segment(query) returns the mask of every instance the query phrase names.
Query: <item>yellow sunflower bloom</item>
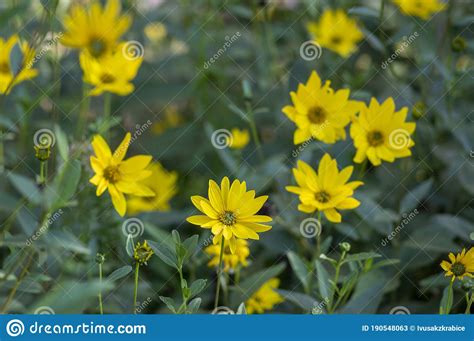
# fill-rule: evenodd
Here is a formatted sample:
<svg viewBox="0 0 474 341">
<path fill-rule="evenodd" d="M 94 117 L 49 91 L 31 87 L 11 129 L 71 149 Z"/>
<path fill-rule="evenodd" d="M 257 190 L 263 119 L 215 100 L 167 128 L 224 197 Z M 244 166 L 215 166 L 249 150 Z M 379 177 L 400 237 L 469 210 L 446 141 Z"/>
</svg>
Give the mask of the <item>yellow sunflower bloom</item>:
<svg viewBox="0 0 474 341">
<path fill-rule="evenodd" d="M 433 14 L 441 11 L 445 9 L 445 5 L 442 1 L 438 0 L 392 0 L 400 9 L 404 14 L 411 16 L 417 16 L 424 20 L 429 19 Z"/>
<path fill-rule="evenodd" d="M 125 137 L 113 155 L 106 141 L 99 135 L 95 135 L 92 141 L 92 145 L 95 155 L 90 157 L 90 163 L 95 174 L 89 181 L 97 187 L 96 195 L 101 196 L 107 189 L 111 197 L 113 205 L 120 216 L 124 216 L 127 208 L 127 206 L 124 194 L 129 194 L 137 196 L 144 196 L 148 197 L 156 195 L 150 188 L 140 182 L 150 176 L 152 172 L 145 169 L 151 161 L 151 156 L 145 155 L 138 155 L 125 160 L 124 159 L 130 143 L 131 138 L 131 134 L 127 133 Z"/>
<path fill-rule="evenodd" d="M 440 265 L 445 272 L 445 277 L 452 277 L 453 282 L 457 277 L 460 281 L 466 276 L 474 278 L 474 247 L 467 252 L 463 248 L 462 252 L 455 255 L 452 253 L 449 254 L 449 261 L 443 260 Z"/>
<path fill-rule="evenodd" d="M 278 278 L 272 278 L 261 286 L 245 303 L 246 310 L 248 314 L 252 314 L 256 313 L 260 314 L 265 312 L 265 311 L 273 309 L 274 306 L 284 301 L 283 297 L 275 291 L 279 286 L 280 282 Z"/>
<path fill-rule="evenodd" d="M 298 208 L 301 212 L 308 213 L 313 213 L 317 211 L 323 212 L 328 220 L 334 223 L 340 223 L 342 220 L 341 214 L 336 210 L 347 210 L 357 208 L 361 203 L 352 197 L 356 188 L 364 183 L 360 181 L 347 182 L 353 173 L 353 166 L 348 166 L 339 172 L 336 160 L 331 158 L 329 154 L 325 154 L 319 164 L 317 173 L 313 168 L 303 161 L 299 160 L 296 168 L 293 169 L 293 173 L 298 186 L 287 186 L 286 189 L 290 192 L 299 195 L 300 203 Z"/>
<path fill-rule="evenodd" d="M 35 51 L 25 42 L 20 41 L 18 35 L 13 35 L 7 40 L 0 38 L 0 94 L 8 94 L 14 86 L 26 80 L 36 77 L 38 73 L 37 69 L 33 69 L 31 65 L 35 55 Z M 21 70 L 12 70 L 11 59 L 11 55 L 12 49 L 17 45 L 18 45 L 23 56 L 23 59 L 21 65 Z"/>
<path fill-rule="evenodd" d="M 241 130 L 237 128 L 233 128 L 231 131 L 231 136 L 229 139 L 229 147 L 233 149 L 243 149 L 249 143 L 250 137 L 249 131 L 247 129 L 243 129 Z"/>
<path fill-rule="evenodd" d="M 250 252 L 247 241 L 243 239 L 237 239 L 234 252 L 233 254 L 230 249 L 229 244 L 224 244 L 223 262 L 224 266 L 223 270 L 226 272 L 230 272 L 234 270 L 239 266 L 245 267 L 248 265 L 247 258 L 250 254 Z M 220 242 L 217 244 L 206 247 L 204 251 L 210 256 L 212 257 L 208 264 L 209 267 L 219 267 L 220 252 L 221 246 Z"/>
<path fill-rule="evenodd" d="M 232 253 L 235 253 L 237 248 L 237 238 L 259 240 L 258 233 L 268 231 L 272 227 L 261 223 L 267 223 L 272 221 L 271 217 L 264 215 L 258 215 L 256 214 L 262 207 L 267 200 L 268 196 L 255 197 L 255 190 L 247 191 L 246 181 L 234 180 L 231 186 L 228 177 L 223 177 L 220 187 L 214 180 L 209 180 L 208 199 L 200 196 L 192 196 L 191 200 L 197 209 L 205 215 L 197 215 L 186 218 L 188 222 L 211 230 L 212 234 L 214 235 L 213 242 L 215 244 L 219 243 L 223 237 L 228 244 Z"/>
<path fill-rule="evenodd" d="M 411 152 L 410 148 L 415 144 L 411 137 L 414 132 L 417 124 L 413 122 L 405 122 L 408 110 L 405 106 L 400 111 L 395 111 L 395 103 L 391 97 L 381 104 L 374 98 L 372 98 L 369 106 L 363 105 L 358 116 L 354 118 L 350 129 L 350 133 L 357 151 L 353 162 L 362 163 L 367 157 L 374 166 L 380 165 L 382 160 L 392 162 L 396 159 L 410 156 Z"/>
<path fill-rule="evenodd" d="M 296 93 L 291 91 L 290 95 L 294 106 L 285 106 L 282 110 L 290 120 L 296 124 L 297 128 L 294 134 L 294 144 L 299 144 L 312 138 L 322 141 L 329 144 L 333 144 L 338 140 L 346 138 L 345 127 L 349 124 L 351 117 L 355 115 L 360 107 L 360 102 L 349 100 L 350 91 L 346 89 L 335 91 L 330 87 L 330 81 L 326 81 L 323 86 L 319 76 L 314 70 L 306 84 L 299 84 Z"/>
<path fill-rule="evenodd" d="M 354 52 L 357 50 L 357 44 L 362 40 L 364 36 L 356 21 L 348 16 L 343 10 L 340 9 L 336 10 L 325 10 L 321 16 L 319 22 L 312 22 L 307 25 L 307 28 L 310 34 L 317 44 L 335 52 L 345 58 L 349 57 Z"/>
<path fill-rule="evenodd" d="M 93 57 L 101 57 L 108 52 L 110 52 L 114 49 L 122 35 L 127 31 L 131 24 L 131 17 L 127 15 L 121 15 L 121 5 L 120 0 L 108 0 L 106 6 L 102 7 L 99 1 L 92 1 L 90 8 L 86 8 L 77 4 L 72 7 L 70 14 L 65 17 L 64 22 L 65 32 L 61 39 L 62 44 L 74 48 L 86 49 Z"/>
<path fill-rule="evenodd" d="M 153 162 L 145 169 L 151 171 L 151 175 L 140 182 L 150 188 L 156 195 L 149 197 L 131 196 L 127 202 L 127 214 L 133 215 L 144 212 L 159 211 L 169 211 L 170 209 L 169 201 L 174 197 L 177 192 L 176 182 L 178 177 L 176 172 L 169 172 L 158 162 Z"/>
</svg>

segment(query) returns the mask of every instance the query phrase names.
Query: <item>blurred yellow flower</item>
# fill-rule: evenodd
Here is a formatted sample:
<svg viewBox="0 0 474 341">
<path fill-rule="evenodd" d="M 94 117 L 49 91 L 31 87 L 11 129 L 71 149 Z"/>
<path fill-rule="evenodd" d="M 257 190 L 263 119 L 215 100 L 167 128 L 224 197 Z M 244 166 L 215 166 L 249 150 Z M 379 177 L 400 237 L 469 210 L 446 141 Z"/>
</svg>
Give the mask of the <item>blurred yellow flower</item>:
<svg viewBox="0 0 474 341">
<path fill-rule="evenodd" d="M 243 149 L 249 143 L 250 137 L 249 131 L 247 129 L 243 129 L 241 130 L 237 128 L 233 128 L 231 131 L 231 137 L 228 138 L 228 144 L 230 148 L 235 149 Z"/>
<path fill-rule="evenodd" d="M 126 44 L 120 44 L 113 52 L 105 54 L 99 59 L 94 58 L 89 52 L 83 51 L 80 55 L 80 61 L 81 67 L 84 73 L 84 81 L 94 86 L 90 93 L 91 97 L 100 95 L 104 92 L 109 92 L 124 96 L 129 94 L 134 90 L 134 86 L 131 82 L 135 77 L 144 57 L 131 57 L 127 55 L 124 48 Z"/>
<path fill-rule="evenodd" d="M 284 301 L 283 297 L 274 290 L 278 289 L 280 282 L 278 278 L 272 278 L 261 286 L 245 303 L 246 310 L 248 314 L 252 314 L 256 313 L 261 314 L 265 311 L 273 309 L 274 306 Z"/>
<path fill-rule="evenodd" d="M 237 239 L 236 241 L 234 253 L 232 253 L 230 249 L 229 244 L 225 244 L 224 247 L 223 259 L 224 269 L 225 272 L 229 272 L 235 270 L 239 265 L 244 267 L 248 265 L 247 258 L 249 256 L 250 252 L 247 241 L 243 239 Z M 205 252 L 212 257 L 208 264 L 209 267 L 218 267 L 219 264 L 221 244 L 220 242 L 217 244 L 206 247 Z"/>
<path fill-rule="evenodd" d="M 310 22 L 307 26 L 308 31 L 316 43 L 337 53 L 346 59 L 348 57 L 357 50 L 357 45 L 364 36 L 356 21 L 348 16 L 343 10 L 339 9 L 337 10 L 325 10 L 321 16 L 319 22 Z"/>
<path fill-rule="evenodd" d="M 187 221 L 192 224 L 201 226 L 203 228 L 211 229 L 212 234 L 214 235 L 213 242 L 215 244 L 219 243 L 223 237 L 230 247 L 231 252 L 235 254 L 237 247 L 237 238 L 259 240 L 259 232 L 266 232 L 272 227 L 261 223 L 267 223 L 272 221 L 271 217 L 264 215 L 258 215 L 256 214 L 262 207 L 267 200 L 268 196 L 255 197 L 255 190 L 247 191 L 246 182 L 244 181 L 234 180 L 231 187 L 229 177 L 224 177 L 221 182 L 221 187 L 213 180 L 209 180 L 208 199 L 200 196 L 192 196 L 191 199 L 196 208 L 204 214 L 188 217 Z"/>
<path fill-rule="evenodd" d="M 416 124 L 412 122 L 405 122 L 408 110 L 405 106 L 399 111 L 395 112 L 395 103 L 391 97 L 381 104 L 374 98 L 372 98 L 369 106 L 363 104 L 360 111 L 359 115 L 353 119 L 350 130 L 350 134 L 354 141 L 354 145 L 357 151 L 353 162 L 362 163 L 367 157 L 374 166 L 380 165 L 382 160 L 389 162 L 393 162 L 396 158 L 403 158 L 411 155 L 410 148 L 415 144 L 411 137 L 415 130 Z"/>
<path fill-rule="evenodd" d="M 165 38 L 167 34 L 167 30 L 165 25 L 163 23 L 159 22 L 152 22 L 154 23 L 147 24 L 144 29 L 144 32 L 146 36 L 152 43 L 156 44 L 160 42 Z"/>
<path fill-rule="evenodd" d="M 121 7 L 120 0 L 108 0 L 106 6 L 102 7 L 100 1 L 94 0 L 88 9 L 78 4 L 73 5 L 69 15 L 66 16 L 64 20 L 65 33 L 60 40 L 65 45 L 74 48 L 86 49 L 93 57 L 100 57 L 114 49 L 122 35 L 127 31 L 131 24 L 131 17 L 127 15 L 120 15 Z"/>
<path fill-rule="evenodd" d="M 137 196 L 153 196 L 154 192 L 140 181 L 150 176 L 152 172 L 145 169 L 151 161 L 151 156 L 145 155 L 138 155 L 125 160 L 124 159 L 130 143 L 131 138 L 131 134 L 127 133 L 125 137 L 113 155 L 106 141 L 99 135 L 95 135 L 92 141 L 92 145 L 95 155 L 90 157 L 90 163 L 95 174 L 89 181 L 97 187 L 96 195 L 101 196 L 107 189 L 111 197 L 113 205 L 120 216 L 124 216 L 126 211 L 127 206 L 124 194 L 131 194 Z"/>
<path fill-rule="evenodd" d="M 462 252 L 455 255 L 452 253 L 449 254 L 449 261 L 443 260 L 440 265 L 445 272 L 445 277 L 452 277 L 452 282 L 457 278 L 461 280 L 466 276 L 474 278 L 474 246 L 466 253 L 465 249 L 462 250 Z"/>
<path fill-rule="evenodd" d="M 160 211 L 169 211 L 170 209 L 169 201 L 177 192 L 176 181 L 177 183 L 177 173 L 168 171 L 158 162 L 152 162 L 146 169 L 152 172 L 150 176 L 141 181 L 141 183 L 150 188 L 156 195 L 149 197 L 131 196 L 127 201 L 127 214 L 132 215 L 143 212 Z"/>
<path fill-rule="evenodd" d="M 152 131 L 157 135 L 161 134 L 168 129 L 178 127 L 183 121 L 181 116 L 176 105 L 170 105 L 165 108 L 163 115 L 160 119 L 160 121 L 154 123 L 152 127 Z"/>
<path fill-rule="evenodd" d="M 404 14 L 411 16 L 417 16 L 425 20 L 429 19 L 434 13 L 444 10 L 446 6 L 442 1 L 438 0 L 392 0 L 400 9 Z"/>
<path fill-rule="evenodd" d="M 293 90 L 290 94 L 294 106 L 285 106 L 282 110 L 290 120 L 296 124 L 297 128 L 294 134 L 294 144 L 299 144 L 312 138 L 317 139 L 329 144 L 335 143 L 338 140 L 346 138 L 345 128 L 361 106 L 359 102 L 355 101 L 349 100 L 350 91 L 346 89 L 339 90 L 335 92 L 330 86 L 330 81 L 326 81 L 323 86 L 318 73 L 313 71 L 309 79 L 306 84 L 299 84 L 296 94 Z"/>
<path fill-rule="evenodd" d="M 360 181 L 347 182 L 353 173 L 353 166 L 346 167 L 341 171 L 339 171 L 336 159 L 332 159 L 329 154 L 325 154 L 319 164 L 317 173 L 313 168 L 303 161 L 299 160 L 297 164 L 297 168 L 293 168 L 293 173 L 298 186 L 287 186 L 286 189 L 290 192 L 299 195 L 300 203 L 298 208 L 301 212 L 308 213 L 313 213 L 317 211 L 323 212 L 328 220 L 334 223 L 340 223 L 342 220 L 341 214 L 336 210 L 347 210 L 357 208 L 361 203 L 352 197 L 356 188 L 364 183 Z"/>
<path fill-rule="evenodd" d="M 21 41 L 16 33 L 7 40 L 0 39 L 0 94 L 8 94 L 14 86 L 26 80 L 36 77 L 38 73 L 38 70 L 32 68 L 32 61 L 34 60 L 35 52 L 25 41 Z M 21 70 L 12 70 L 11 59 L 11 53 L 16 44 L 18 45 L 23 57 L 21 64 L 20 63 Z"/>
</svg>

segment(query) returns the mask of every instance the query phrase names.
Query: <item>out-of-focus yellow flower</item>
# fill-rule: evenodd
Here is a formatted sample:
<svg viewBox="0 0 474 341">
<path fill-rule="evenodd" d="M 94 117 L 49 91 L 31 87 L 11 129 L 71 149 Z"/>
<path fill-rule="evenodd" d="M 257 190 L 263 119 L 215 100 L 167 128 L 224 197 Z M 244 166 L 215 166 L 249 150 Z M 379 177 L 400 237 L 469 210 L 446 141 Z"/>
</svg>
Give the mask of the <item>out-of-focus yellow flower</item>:
<svg viewBox="0 0 474 341">
<path fill-rule="evenodd" d="M 134 86 L 131 82 L 135 77 L 143 60 L 143 56 L 132 57 L 126 54 L 126 44 L 119 44 L 114 51 L 103 56 L 99 59 L 94 58 L 89 52 L 83 51 L 80 56 L 80 61 L 81 67 L 84 73 L 84 81 L 94 86 L 89 95 L 96 96 L 100 95 L 104 92 L 109 92 L 124 96 L 129 94 L 134 90 Z"/>
<path fill-rule="evenodd" d="M 283 297 L 274 290 L 278 289 L 280 282 L 278 278 L 272 278 L 261 286 L 245 303 L 246 310 L 248 314 L 253 314 L 255 313 L 260 314 L 265 312 L 265 311 L 273 309 L 274 306 L 284 301 Z"/>
<path fill-rule="evenodd" d="M 248 265 L 247 258 L 249 256 L 250 252 L 247 241 L 243 239 L 237 239 L 236 241 L 234 253 L 232 253 L 230 249 L 229 244 L 225 244 L 224 247 L 223 257 L 224 271 L 229 272 L 235 270 L 239 265 L 244 267 Z M 217 244 L 206 247 L 205 252 L 212 257 L 208 264 L 209 267 L 218 267 L 220 256 L 221 244 L 220 242 Z"/>
<path fill-rule="evenodd" d="M 165 25 L 163 23 L 159 22 L 154 22 L 145 26 L 144 31 L 144 32 L 146 36 L 152 43 L 156 44 L 160 42 L 165 38 L 167 34 L 167 30 Z"/>
<path fill-rule="evenodd" d="M 249 131 L 247 129 L 243 129 L 241 130 L 237 128 L 233 128 L 231 131 L 231 136 L 229 136 L 228 140 L 228 144 L 230 148 L 235 149 L 243 149 L 249 143 L 250 137 Z"/>
<path fill-rule="evenodd" d="M 340 223 L 342 220 L 341 214 L 336 210 L 346 210 L 353 209 L 359 206 L 360 202 L 352 197 L 356 188 L 364 183 L 360 181 L 356 181 L 348 182 L 353 170 L 353 166 L 346 167 L 341 171 L 338 170 L 337 160 L 331 158 L 329 154 L 325 154 L 319 164 L 317 174 L 314 169 L 306 163 L 300 160 L 298 161 L 297 168 L 293 168 L 293 173 L 298 186 L 286 186 L 287 190 L 298 195 L 300 200 L 298 208 L 301 212 L 310 213 L 317 211 L 323 212 L 328 220 L 334 223 Z"/>
<path fill-rule="evenodd" d="M 350 91 L 346 89 L 335 91 L 330 87 L 330 81 L 326 81 L 323 86 L 319 76 L 314 70 L 306 84 L 299 84 L 296 93 L 291 91 L 290 95 L 294 106 L 285 106 L 282 110 L 290 120 L 296 124 L 297 128 L 294 134 L 294 143 L 299 144 L 312 138 L 317 139 L 329 144 L 335 143 L 338 140 L 346 138 L 345 128 L 361 106 L 360 102 L 349 100 Z"/>
<path fill-rule="evenodd" d="M 181 116 L 176 105 L 168 105 L 164 111 L 163 116 L 159 121 L 153 124 L 152 129 L 153 132 L 158 135 L 163 133 L 166 129 L 178 127 L 183 121 Z"/>
<path fill-rule="evenodd" d="M 455 255 L 452 253 L 449 254 L 449 261 L 443 260 L 440 265 L 445 272 L 445 277 L 452 277 L 452 282 L 457 278 L 461 280 L 466 276 L 474 278 L 474 247 L 467 252 L 463 248 L 462 252 Z"/>
<path fill-rule="evenodd" d="M 121 5 L 120 0 L 109 0 L 104 8 L 101 6 L 100 1 L 93 0 L 89 8 L 76 4 L 72 8 L 69 14 L 64 19 L 65 34 L 62 36 L 61 41 L 64 45 L 75 48 L 85 49 L 94 57 L 101 57 L 107 53 L 109 53 L 114 49 L 122 35 L 127 31 L 131 24 L 131 17 L 127 15 L 121 15 Z"/>
<path fill-rule="evenodd" d="M 127 214 L 134 215 L 142 212 L 161 211 L 169 211 L 170 209 L 169 201 L 177 192 L 176 181 L 177 183 L 177 173 L 168 171 L 158 162 L 152 162 L 146 169 L 150 171 L 152 175 L 140 182 L 150 188 L 155 194 L 154 196 L 150 197 L 131 196 L 127 203 Z"/>
<path fill-rule="evenodd" d="M 392 0 L 400 9 L 404 14 L 411 16 L 417 16 L 424 20 L 428 19 L 435 13 L 444 10 L 446 6 L 442 1 L 438 0 Z"/>
<path fill-rule="evenodd" d="M 363 105 L 358 116 L 354 118 L 350 129 L 350 133 L 357 151 L 353 162 L 362 163 L 367 157 L 374 166 L 380 165 L 382 160 L 392 163 L 395 159 L 411 156 L 410 148 L 415 144 L 411 137 L 415 130 L 416 124 L 412 122 L 405 122 L 408 110 L 408 108 L 404 107 L 396 113 L 393 98 L 389 97 L 385 102 L 381 104 L 374 98 L 372 98 L 369 106 Z"/>
<path fill-rule="evenodd" d="M 0 39 L 0 94 L 8 94 L 14 86 L 26 80 L 36 77 L 38 73 L 37 69 L 33 69 L 31 65 L 35 55 L 35 51 L 25 42 L 20 41 L 19 37 L 15 34 L 7 40 Z M 21 64 L 21 70 L 12 70 L 11 59 L 11 52 L 15 45 L 18 45 L 23 57 Z"/>
<path fill-rule="evenodd" d="M 107 189 L 111 197 L 113 205 L 120 216 L 124 216 L 127 208 L 126 200 L 124 194 L 149 197 L 156 195 L 150 188 L 140 182 L 152 174 L 152 172 L 146 169 L 152 158 L 148 155 L 138 155 L 125 160 L 124 159 L 131 140 L 131 134 L 127 133 L 125 137 L 113 155 L 106 141 L 99 135 L 95 135 L 92 141 L 92 145 L 95 155 L 90 157 L 90 163 L 95 174 L 89 181 L 97 187 L 96 195 L 101 196 Z"/>
<path fill-rule="evenodd" d="M 337 53 L 346 59 L 348 57 L 357 50 L 357 45 L 364 36 L 356 21 L 348 16 L 343 10 L 339 9 L 337 10 L 325 10 L 321 16 L 319 22 L 310 22 L 307 26 L 308 31 L 316 43 Z"/>
<path fill-rule="evenodd" d="M 192 196 L 191 200 L 196 208 L 204 214 L 188 217 L 186 220 L 192 224 L 201 226 L 203 228 L 210 229 L 214 236 L 213 243 L 218 244 L 224 236 L 225 243 L 229 243 L 230 249 L 232 253 L 236 253 L 237 243 L 237 238 L 259 240 L 258 233 L 268 231 L 272 227 L 261 223 L 267 223 L 272 221 L 271 217 L 264 215 L 258 215 L 256 214 L 262 207 L 267 200 L 268 196 L 255 197 L 255 190 L 247 191 L 246 182 L 244 181 L 234 180 L 231 187 L 229 177 L 223 177 L 220 187 L 214 180 L 209 180 L 208 199 L 200 196 Z"/>
</svg>

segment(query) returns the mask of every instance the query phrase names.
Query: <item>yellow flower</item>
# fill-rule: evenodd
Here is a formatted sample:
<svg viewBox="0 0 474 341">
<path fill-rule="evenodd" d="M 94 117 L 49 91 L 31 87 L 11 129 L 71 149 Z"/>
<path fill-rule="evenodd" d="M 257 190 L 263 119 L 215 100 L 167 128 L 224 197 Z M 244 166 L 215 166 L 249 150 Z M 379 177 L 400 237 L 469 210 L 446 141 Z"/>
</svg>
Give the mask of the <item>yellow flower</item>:
<svg viewBox="0 0 474 341">
<path fill-rule="evenodd" d="M 32 68 L 32 61 L 34 60 L 35 52 L 32 48 L 30 48 L 26 42 L 21 41 L 16 33 L 7 40 L 0 39 L 0 94 L 8 94 L 14 86 L 28 79 L 36 77 L 38 73 L 38 70 Z M 12 70 L 11 59 L 11 53 L 16 44 L 18 45 L 23 57 L 21 65 L 21 70 Z"/>
<path fill-rule="evenodd" d="M 65 33 L 60 40 L 65 45 L 74 48 L 86 49 L 93 57 L 100 57 L 114 49 L 122 35 L 127 31 L 131 24 L 131 17 L 127 15 L 120 15 L 121 7 L 120 0 L 108 0 L 107 5 L 102 8 L 100 1 L 94 0 L 88 9 L 77 4 L 72 7 L 70 14 L 66 16 L 64 20 Z"/>
<path fill-rule="evenodd" d="M 255 190 L 247 191 L 246 182 L 244 181 L 234 180 L 231 187 L 229 177 L 224 177 L 221 182 L 221 187 L 213 180 L 209 180 L 208 199 L 200 196 L 192 196 L 191 199 L 196 208 L 204 214 L 188 217 L 187 221 L 194 225 L 198 225 L 204 228 L 210 229 L 214 236 L 213 243 L 216 244 L 224 237 L 226 243 L 229 243 L 231 252 L 235 254 L 237 247 L 237 238 L 259 240 L 258 233 L 268 231 L 272 227 L 261 223 L 267 223 L 272 221 L 271 217 L 264 215 L 258 215 L 256 214 L 262 207 L 267 200 L 268 196 L 255 197 Z"/>
<path fill-rule="evenodd" d="M 350 91 L 346 89 L 339 90 L 335 92 L 330 86 L 330 81 L 326 81 L 323 86 L 319 76 L 314 70 L 306 84 L 299 84 L 296 93 L 291 91 L 290 95 L 294 106 L 285 106 L 282 110 L 287 116 L 292 121 L 296 124 L 297 128 L 294 134 L 294 143 L 299 144 L 312 138 L 317 139 L 329 144 L 335 143 L 338 140 L 346 138 L 345 128 L 359 109 L 360 105 L 357 101 L 349 100 Z"/>
<path fill-rule="evenodd" d="M 310 34 L 316 43 L 337 53 L 343 57 L 346 58 L 356 51 L 358 42 L 363 39 L 364 36 L 362 32 L 359 28 L 356 21 L 351 19 L 343 10 L 339 9 L 337 10 L 325 10 L 320 18 L 319 22 L 312 22 L 307 25 L 307 28 Z"/>
<path fill-rule="evenodd" d="M 353 162 L 362 163 L 367 157 L 374 166 L 380 165 L 382 160 L 392 162 L 397 158 L 403 158 L 411 155 L 410 148 L 415 145 L 410 135 L 414 133 L 417 124 L 410 122 L 405 122 L 408 110 L 405 106 L 396 113 L 393 98 L 389 97 L 384 103 L 379 104 L 375 98 L 372 98 L 369 106 L 363 105 L 358 116 L 354 118 L 350 130 L 350 134 L 354 141 L 354 145 L 357 151 Z"/>
<path fill-rule="evenodd" d="M 147 24 L 144 29 L 144 32 L 146 36 L 151 42 L 156 44 L 160 42 L 165 38 L 167 34 L 167 30 L 165 25 L 163 23 L 159 22 L 152 22 L 154 23 Z"/>
<path fill-rule="evenodd" d="M 243 129 L 241 130 L 237 128 L 233 128 L 231 131 L 231 137 L 229 137 L 229 147 L 233 149 L 243 149 L 249 143 L 250 137 L 249 131 L 247 129 Z"/>
<path fill-rule="evenodd" d="M 461 253 L 456 255 L 456 256 L 452 253 L 449 254 L 449 261 L 443 260 L 440 265 L 445 271 L 445 277 L 451 277 L 453 282 L 457 278 L 461 280 L 466 276 L 474 278 L 474 247 L 467 252 L 464 248 Z"/>
<path fill-rule="evenodd" d="M 445 5 L 442 1 L 438 0 L 392 0 L 400 9 L 404 14 L 411 16 L 417 16 L 425 20 L 429 19 L 434 13 L 441 11 L 445 9 Z"/>
<path fill-rule="evenodd" d="M 132 136 L 128 132 L 125 137 L 113 154 L 105 140 L 99 135 L 95 135 L 92 141 L 92 145 L 95 155 L 90 157 L 91 166 L 95 174 L 89 181 L 97 187 L 96 193 L 97 197 L 103 194 L 105 190 L 108 190 L 112 200 L 113 205 L 120 216 L 124 216 L 126 211 L 127 206 L 124 194 L 130 194 L 138 196 L 153 196 L 154 192 L 140 181 L 150 176 L 152 172 L 145 169 L 151 161 L 151 156 L 145 155 L 138 155 L 124 160 Z"/>
<path fill-rule="evenodd" d="M 233 271 L 240 265 L 244 267 L 248 265 L 247 258 L 249 256 L 250 252 L 247 241 L 243 239 L 237 239 L 234 252 L 233 254 L 230 249 L 229 244 L 225 244 L 224 247 L 223 259 L 224 269 L 222 269 L 226 272 Z M 219 263 L 220 255 L 221 244 L 220 242 L 217 244 L 208 246 L 205 250 L 206 253 L 212 257 L 208 264 L 209 267 L 218 267 Z"/>
<path fill-rule="evenodd" d="M 170 209 L 169 201 L 177 192 L 176 184 L 177 180 L 177 172 L 169 172 L 158 162 L 153 162 L 145 169 L 151 171 L 151 175 L 140 182 L 150 188 L 155 194 L 154 196 L 150 197 L 131 196 L 127 203 L 127 214 L 132 215 L 143 212 L 160 211 L 169 211 Z"/>
<path fill-rule="evenodd" d="M 273 309 L 274 305 L 278 304 L 284 301 L 283 297 L 274 290 L 278 288 L 280 282 L 278 278 L 272 278 L 261 286 L 245 303 L 246 310 L 248 314 L 252 314 L 256 313 L 260 314 L 265 312 L 264 311 Z"/>
<path fill-rule="evenodd" d="M 147 241 L 145 241 L 142 245 L 139 241 L 134 248 L 134 258 L 136 262 L 140 265 L 147 265 L 148 260 L 151 258 L 154 253 L 150 246 L 147 243 Z"/>
<path fill-rule="evenodd" d="M 353 209 L 359 206 L 360 202 L 352 197 L 356 188 L 364 183 L 360 181 L 347 182 L 353 173 L 353 166 L 348 166 L 339 172 L 336 160 L 331 158 L 329 154 L 325 154 L 319 164 L 318 171 L 316 174 L 315 170 L 306 163 L 300 160 L 298 161 L 297 168 L 293 169 L 293 173 L 298 186 L 286 186 L 288 191 L 299 195 L 300 203 L 298 208 L 301 212 L 308 213 L 313 213 L 317 211 L 323 212 L 328 220 L 334 223 L 339 223 L 342 221 L 341 214 L 336 210 L 346 210 Z"/>
<path fill-rule="evenodd" d="M 134 86 L 131 82 L 135 77 L 144 57 L 129 57 L 124 51 L 125 44 L 119 44 L 115 51 L 108 53 L 99 59 L 94 58 L 89 52 L 83 51 L 80 55 L 80 61 L 81 67 L 84 73 L 84 81 L 94 86 L 90 93 L 91 97 L 100 95 L 104 92 L 109 92 L 124 96 L 129 94 L 134 90 Z"/>
<path fill-rule="evenodd" d="M 159 121 L 153 124 L 152 129 L 153 132 L 158 135 L 163 133 L 166 130 L 170 128 L 175 128 L 179 126 L 183 121 L 181 116 L 176 105 L 170 105 L 165 108 L 163 118 Z"/>
</svg>

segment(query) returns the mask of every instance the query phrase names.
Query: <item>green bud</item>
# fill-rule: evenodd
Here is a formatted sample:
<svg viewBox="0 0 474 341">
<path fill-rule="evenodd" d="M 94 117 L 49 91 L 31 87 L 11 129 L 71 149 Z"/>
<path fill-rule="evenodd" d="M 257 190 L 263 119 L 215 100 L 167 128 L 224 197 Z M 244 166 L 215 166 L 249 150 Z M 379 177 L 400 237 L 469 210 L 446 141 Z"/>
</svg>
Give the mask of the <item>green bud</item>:
<svg viewBox="0 0 474 341">
<path fill-rule="evenodd" d="M 49 159 L 51 150 L 50 151 L 50 146 L 42 145 L 35 145 L 34 147 L 35 151 L 35 155 L 38 160 L 43 162 L 48 160 Z"/>
<path fill-rule="evenodd" d="M 462 52 L 466 49 L 467 45 L 466 40 L 463 38 L 459 36 L 455 37 L 457 38 L 454 38 L 451 44 L 451 47 L 454 52 Z"/>
<path fill-rule="evenodd" d="M 341 251 L 348 252 L 350 251 L 351 247 L 351 245 L 347 242 L 342 242 L 344 243 L 340 243 L 339 246 L 341 250 Z"/>
<path fill-rule="evenodd" d="M 427 110 L 425 103 L 419 101 L 415 103 L 415 104 L 413 107 L 413 117 L 416 119 L 418 119 L 422 117 L 426 114 L 426 110 Z"/>
<path fill-rule="evenodd" d="M 95 259 L 96 263 L 99 264 L 103 264 L 105 261 L 105 256 L 103 254 L 99 253 L 97 253 Z"/>
</svg>

